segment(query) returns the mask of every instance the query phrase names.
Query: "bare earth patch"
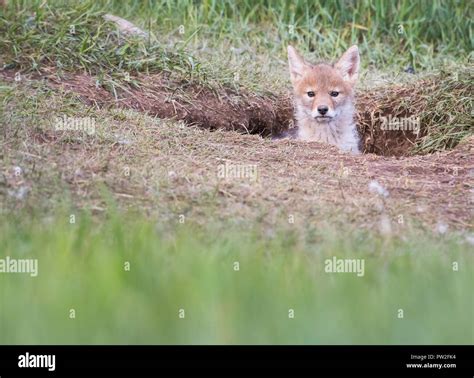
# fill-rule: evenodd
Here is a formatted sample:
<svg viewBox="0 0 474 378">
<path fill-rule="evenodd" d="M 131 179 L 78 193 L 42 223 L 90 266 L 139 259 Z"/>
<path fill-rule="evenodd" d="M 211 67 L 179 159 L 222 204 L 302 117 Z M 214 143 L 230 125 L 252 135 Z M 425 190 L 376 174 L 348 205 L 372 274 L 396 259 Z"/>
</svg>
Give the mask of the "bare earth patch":
<svg viewBox="0 0 474 378">
<path fill-rule="evenodd" d="M 108 135 L 113 137 L 98 139 L 93 136 L 78 141 L 64 140 L 64 132 L 34 128 L 28 130 L 22 143 L 18 144 L 11 130 L 5 133 L 4 150 L 3 180 L 0 184 L 3 207 L 28 206 L 28 202 L 15 197 L 21 188 L 27 188 L 29 198 L 42 200 L 61 193 L 61 186 L 70 189 L 74 205 L 100 213 L 108 209 L 102 193 L 104 187 L 125 207 L 137 207 L 162 220 L 178 221 L 180 214 L 199 223 L 219 219 L 251 224 L 255 220 L 269 226 L 298 224 L 318 227 L 328 222 L 339 223 L 345 227 L 375 228 L 384 234 L 401 233 L 408 225 L 419 225 L 442 231 L 446 227 L 462 230 L 472 230 L 473 211 L 474 137 L 469 138 L 450 151 L 423 156 L 391 157 L 368 154 L 356 156 L 339 152 L 336 148 L 313 142 L 302 142 L 291 140 L 272 140 L 255 135 L 246 135 L 233 131 L 217 130 L 213 132 L 175 122 L 161 120 L 139 112 L 122 110 L 107 106 L 116 103 L 108 91 L 96 87 L 91 78 L 79 75 L 59 86 L 79 94 L 89 104 L 96 104 L 96 119 L 102 119 Z M 121 101 L 122 105 L 152 114 L 183 119 L 189 124 L 222 122 L 221 115 L 231 122 L 237 122 L 239 114 L 248 114 L 250 125 L 253 116 L 263 120 L 268 114 L 278 124 L 277 115 L 256 100 L 250 113 L 240 106 L 236 97 L 235 113 L 220 114 L 220 107 L 211 101 L 204 103 L 191 115 L 187 115 L 188 108 L 173 100 L 151 97 L 133 91 Z M 233 173 L 222 177 L 218 172 L 225 164 L 232 168 L 256 168 L 257 177 Z M 15 175 L 14 166 L 20 166 L 25 173 L 20 176 Z"/>
<path fill-rule="evenodd" d="M 165 74 L 134 77 L 140 88 L 130 85 L 105 89 L 97 83 L 97 79 L 86 74 L 70 74 L 60 80 L 54 75 L 45 76 L 53 86 L 66 89 L 72 92 L 80 94 L 84 101 L 101 106 L 120 106 L 133 109 L 163 118 L 172 118 L 210 130 L 224 129 L 265 136 L 277 136 L 293 127 L 293 107 L 290 93 L 257 95 L 240 90 L 222 88 L 218 90 L 170 78 Z M 469 114 L 472 105 L 469 100 L 474 94 L 474 86 L 468 82 L 472 77 L 472 72 L 467 70 L 459 74 L 439 73 L 408 83 L 385 86 L 378 86 L 360 91 L 357 95 L 357 122 L 364 152 L 387 156 L 402 156 L 413 155 L 414 146 L 426 136 L 434 125 L 445 124 L 442 148 L 452 148 L 457 144 L 458 136 L 472 123 Z M 404 125 L 401 120 L 409 120 Z"/>
</svg>

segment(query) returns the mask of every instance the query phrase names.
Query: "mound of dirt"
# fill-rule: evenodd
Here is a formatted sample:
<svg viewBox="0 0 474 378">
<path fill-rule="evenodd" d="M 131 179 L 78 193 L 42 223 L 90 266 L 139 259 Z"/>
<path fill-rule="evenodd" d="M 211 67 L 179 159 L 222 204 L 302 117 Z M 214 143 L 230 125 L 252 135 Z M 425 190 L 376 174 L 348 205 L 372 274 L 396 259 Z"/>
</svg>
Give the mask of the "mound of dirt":
<svg viewBox="0 0 474 378">
<path fill-rule="evenodd" d="M 47 126 L 48 116 L 59 115 L 66 109 L 62 104 L 62 92 L 35 97 L 34 93 L 44 93 L 44 85 L 31 84 L 12 86 L 13 93 L 6 101 L 5 120 L 3 150 L 5 164 L 0 169 L 0 209 L 53 203 L 64 194 L 58 187 L 71 189 L 75 205 L 101 212 L 107 207 L 102 191 L 104 183 L 123 207 L 141 206 L 149 212 L 157 211 L 163 219 L 174 219 L 177 211 L 189 218 L 207 221 L 211 212 L 219 219 L 235 219 L 239 222 L 250 223 L 249 219 L 264 220 L 271 229 L 278 220 L 287 222 L 288 214 L 294 214 L 305 224 L 323 225 L 328 219 L 340 221 L 346 228 L 348 218 L 356 228 L 380 228 L 386 232 L 387 216 L 393 232 L 406 232 L 404 227 L 419 223 L 435 230 L 439 222 L 441 231 L 448 225 L 454 229 L 472 230 L 473 211 L 474 137 L 467 137 L 452 150 L 423 156 L 389 157 L 374 154 L 354 155 L 343 153 L 333 146 L 314 142 L 302 142 L 289 139 L 275 141 L 253 135 L 220 130 L 221 117 L 206 118 L 218 126 L 213 133 L 205 132 L 197 127 L 187 127 L 164 120 L 155 120 L 142 114 L 106 108 L 107 103 L 116 108 L 116 103 L 166 116 L 197 117 L 198 112 L 180 96 L 179 104 L 167 99 L 171 105 L 167 109 L 147 96 L 134 98 L 130 88 L 117 93 L 118 101 L 104 88 L 96 88 L 92 77 L 75 75 L 68 80 L 54 81 L 50 76 L 49 83 L 79 93 L 83 99 L 100 107 L 78 106 L 80 114 L 92 114 L 107 134 L 91 136 L 73 131 L 67 133 Z M 245 172 L 233 171 L 223 178 L 219 172 L 223 166 L 238 169 L 252 169 L 250 178 Z M 35 107 L 24 108 L 24 102 L 31 94 Z M 31 123 L 16 114 L 34 113 Z M 15 174 L 15 165 L 28 173 L 20 177 Z M 242 103 L 237 103 L 234 115 L 241 109 Z M 282 116 L 268 111 L 270 117 Z M 45 126 L 38 122 L 44 116 Z M 71 98 L 67 98 L 67 106 L 71 105 Z"/>
<path fill-rule="evenodd" d="M 357 121 L 360 134 L 364 139 L 365 152 L 388 156 L 403 156 L 421 152 L 425 153 L 451 149 L 457 145 L 465 135 L 472 134 L 471 102 L 474 95 L 473 74 L 471 70 L 467 69 L 457 72 L 441 72 L 410 83 L 379 87 L 359 93 L 357 97 Z"/>
<path fill-rule="evenodd" d="M 136 78 L 140 83 L 140 87 L 114 88 L 117 97 L 113 96 L 112 91 L 96 85 L 96 79 L 86 74 L 72 74 L 59 81 L 56 77 L 50 76 L 50 82 L 53 86 L 63 88 L 80 95 L 83 100 L 90 104 L 101 106 L 119 106 L 133 109 L 163 118 L 169 118 L 181 120 L 188 124 L 211 130 L 221 129 L 265 136 L 277 135 L 291 127 L 292 109 L 290 96 L 272 97 L 269 100 L 252 94 L 226 90 L 217 92 L 205 87 L 201 87 L 184 82 L 172 81 L 162 74 Z"/>
<path fill-rule="evenodd" d="M 139 82 L 138 86 L 131 85 L 109 88 L 99 85 L 95 78 L 84 73 L 70 73 L 60 79 L 54 74 L 49 74 L 44 76 L 53 87 L 62 88 L 80 95 L 85 102 L 99 106 L 119 106 L 133 109 L 163 118 L 171 118 L 181 120 L 188 124 L 211 130 L 223 129 L 265 136 L 277 136 L 293 128 L 293 107 L 290 93 L 262 96 L 224 88 L 217 90 L 183 81 L 176 81 L 163 74 L 135 77 L 133 82 Z M 440 73 L 412 83 L 368 90 L 357 95 L 357 118 L 359 132 L 362 138 L 364 152 L 387 156 L 405 156 L 414 154 L 414 147 L 427 135 L 429 127 L 434 123 L 452 123 L 451 134 L 456 136 L 467 127 L 469 111 L 464 103 L 449 110 L 451 114 L 462 114 L 462 121 L 450 115 L 448 119 L 431 110 L 436 106 L 433 102 L 439 100 L 435 96 L 442 87 L 444 97 L 454 100 L 464 99 L 474 92 L 473 85 L 463 86 Z M 447 136 L 443 141 L 443 149 L 453 148 L 461 138 Z M 3 71 L 3 76 L 12 78 L 12 72 Z M 462 124 L 457 129 L 456 122 Z M 440 82 L 448 84 L 443 86 Z"/>
</svg>

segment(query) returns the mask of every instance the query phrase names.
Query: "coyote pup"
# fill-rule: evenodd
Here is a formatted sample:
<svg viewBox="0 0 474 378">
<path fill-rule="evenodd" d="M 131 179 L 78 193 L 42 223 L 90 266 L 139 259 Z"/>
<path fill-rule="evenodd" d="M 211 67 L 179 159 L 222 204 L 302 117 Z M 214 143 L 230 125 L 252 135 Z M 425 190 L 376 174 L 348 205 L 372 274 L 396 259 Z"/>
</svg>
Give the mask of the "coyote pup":
<svg viewBox="0 0 474 378">
<path fill-rule="evenodd" d="M 353 88 L 357 79 L 360 59 L 357 46 L 351 46 L 335 64 L 322 63 L 314 65 L 307 63 L 292 46 L 288 46 L 288 54 L 290 75 L 294 90 L 295 117 L 297 129 L 297 139 L 322 142 L 332 144 L 345 151 L 350 151 L 356 154 L 360 154 L 359 143 L 359 138 L 354 118 L 355 109 Z"/>
</svg>

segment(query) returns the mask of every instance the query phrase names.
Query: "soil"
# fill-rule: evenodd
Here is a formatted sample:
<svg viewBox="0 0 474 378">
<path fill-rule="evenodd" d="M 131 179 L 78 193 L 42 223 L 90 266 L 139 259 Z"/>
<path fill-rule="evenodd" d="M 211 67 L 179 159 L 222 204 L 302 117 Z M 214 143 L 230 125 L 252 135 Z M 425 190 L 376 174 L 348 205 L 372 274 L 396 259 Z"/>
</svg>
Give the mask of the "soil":
<svg viewBox="0 0 474 378">
<path fill-rule="evenodd" d="M 277 137 L 289 131 L 293 134 L 293 106 L 290 93 L 276 95 L 259 96 L 244 92 L 222 89 L 217 93 L 206 87 L 172 80 L 165 75 L 158 74 L 136 78 L 140 83 L 140 88 L 114 88 L 117 98 L 112 94 L 113 90 L 108 90 L 96 84 L 96 79 L 86 74 L 85 73 L 67 74 L 60 80 L 55 74 L 44 75 L 40 78 L 48 80 L 51 86 L 64 88 L 80 95 L 86 103 L 101 106 L 120 106 L 133 109 L 163 118 L 171 118 L 182 120 L 188 124 L 211 130 L 229 130 L 251 134 L 258 134 L 264 137 Z M 404 95 L 398 91 L 393 94 L 389 92 L 380 94 L 380 89 L 373 89 L 357 94 L 357 123 L 362 142 L 363 153 L 373 153 L 385 156 L 409 156 L 416 140 L 423 135 L 423 129 L 418 135 L 411 131 L 388 131 L 380 129 L 381 117 L 396 113 L 390 108 L 394 97 Z M 404 93 L 414 92 L 419 86 L 419 82 L 414 88 L 408 87 L 401 88 Z M 396 112 L 398 117 L 411 117 L 408 111 Z M 12 77 L 13 72 L 3 71 L 3 76 Z"/>
<path fill-rule="evenodd" d="M 121 187 L 120 196 L 147 198 L 148 191 L 139 187 L 146 180 L 131 184 L 112 176 L 108 177 L 114 166 L 120 171 L 121 157 L 149 154 L 143 158 L 153 164 L 147 170 L 152 171 L 163 167 L 177 177 L 167 193 L 174 200 L 194 201 L 196 193 L 207 193 L 214 188 L 234 213 L 237 206 L 244 213 L 264 202 L 310 219 L 314 212 L 312 205 L 316 194 L 319 205 L 331 204 L 328 210 L 346 212 L 358 220 L 357 224 L 377 226 L 386 214 L 394 223 L 401 214 L 406 219 L 417 219 L 422 223 L 434 226 L 440 222 L 462 229 L 472 229 L 474 202 L 474 137 L 466 139 L 451 151 L 421 156 L 400 156 L 412 142 L 409 135 L 398 134 L 392 138 L 389 133 L 362 130 L 367 153 L 359 156 L 342 153 L 334 147 L 312 142 L 303 142 L 286 139 L 276 141 L 254 135 L 243 135 L 242 132 L 267 136 L 280 133 L 290 127 L 292 110 L 290 96 L 284 96 L 268 101 L 260 97 L 247 94 L 225 93 L 215 94 L 210 89 L 180 86 L 179 93 L 169 85 L 169 80 L 159 75 L 147 78 L 146 87 L 118 91 L 118 100 L 106 89 L 96 86 L 94 78 L 84 74 L 72 74 L 61 80 L 52 75 L 45 78 L 52 87 L 65 89 L 79 95 L 86 103 L 103 107 L 120 105 L 163 118 L 175 118 L 195 127 L 186 132 L 178 130 L 172 137 L 164 130 L 149 130 L 152 134 L 141 137 L 147 141 L 150 152 L 139 151 L 136 147 L 116 146 L 102 151 L 82 150 L 69 147 L 61 153 L 48 151 L 49 155 L 59 157 L 53 166 L 67 165 L 64 176 L 80 170 L 85 176 L 93 168 L 91 175 L 103 175 L 111 188 Z M 259 180 L 258 184 L 220 182 L 215 176 L 216 159 L 259 165 Z M 107 169 L 89 165 L 90 160 L 101 161 L 97 156 L 107 155 Z M 384 188 L 388 195 L 378 194 L 370 190 L 371 185 Z M 50 144 L 51 136 L 43 135 L 40 141 L 31 143 Z M 170 147 L 170 139 L 179 141 L 180 148 Z M 382 156 L 372 153 L 376 151 L 385 154 L 391 153 L 399 156 Z M 202 128 L 216 131 L 211 133 L 202 133 Z M 366 117 L 365 111 L 359 111 L 359 117 Z M 59 148 L 57 143 L 50 148 Z M 226 133 L 220 130 L 235 131 Z M 84 192 L 84 188 L 75 189 Z"/>
</svg>

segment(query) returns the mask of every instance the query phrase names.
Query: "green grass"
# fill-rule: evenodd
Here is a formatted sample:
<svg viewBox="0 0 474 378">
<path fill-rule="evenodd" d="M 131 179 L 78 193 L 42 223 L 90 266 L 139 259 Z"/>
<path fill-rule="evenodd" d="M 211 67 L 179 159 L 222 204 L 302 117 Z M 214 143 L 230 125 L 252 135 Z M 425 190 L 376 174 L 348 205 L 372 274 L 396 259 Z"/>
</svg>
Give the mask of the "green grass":
<svg viewBox="0 0 474 378">
<path fill-rule="evenodd" d="M 60 75 L 65 70 L 83 71 L 100 76 L 106 74 L 124 80 L 126 74 L 132 75 L 138 72 L 155 73 L 155 72 L 180 73 L 188 79 L 199 74 L 199 64 L 194 64 L 192 57 L 181 50 L 167 51 L 159 44 L 151 44 L 150 40 L 134 37 L 124 40 L 117 31 L 115 25 L 102 19 L 103 12 L 91 10 L 90 4 L 84 3 L 72 8 L 48 6 L 36 9 L 35 16 L 31 17 L 31 9 L 23 9 L 0 19 L 0 27 L 2 31 L 4 47 L 2 59 L 6 68 L 24 71 L 36 71 L 49 67 L 55 67 Z M 74 31 L 70 31 L 73 25 Z"/>
<path fill-rule="evenodd" d="M 185 224 L 167 225 L 144 219 L 137 215 L 113 214 L 99 223 L 83 213 L 75 212 L 76 224 L 71 224 L 69 212 L 62 212 L 52 218 L 14 216 L 0 219 L 0 258 L 38 258 L 39 276 L 31 277 L 21 274 L 0 274 L 0 344 L 110 343 L 195 344 L 221 343 L 322 344 L 473 344 L 473 338 L 473 256 L 466 253 L 466 246 L 456 235 L 444 238 L 426 234 L 408 234 L 402 238 L 384 239 L 359 231 L 346 234 L 335 229 L 314 230 L 312 238 L 299 241 L 292 232 L 281 230 L 276 238 L 261 237 L 258 230 L 234 229 L 209 225 L 203 228 Z M 365 275 L 361 277 L 348 273 L 324 273 L 324 260 L 331 257 L 365 259 Z M 459 262 L 459 271 L 453 271 L 453 261 Z M 179 318 L 179 309 L 185 309 L 185 319 Z M 404 309 L 404 319 L 398 318 L 398 309 Z M 130 262 L 130 272 L 123 269 L 126 261 Z M 69 318 L 71 308 L 77 313 L 74 319 Z M 234 270 L 234 262 L 240 262 L 239 272 Z M 289 318 L 289 308 L 294 310 L 294 319 Z"/>
<path fill-rule="evenodd" d="M 445 60 L 466 64 L 473 51 L 472 10 L 465 1 L 328 1 L 313 2 L 301 1 L 211 1 L 194 2 L 189 0 L 171 1 L 83 1 L 75 2 L 30 0 L 26 1 L 12 1 L 0 19 L 0 33 L 2 37 L 2 58 L 4 66 L 28 71 L 53 66 L 60 70 L 76 70 L 80 69 L 107 76 L 111 70 L 118 80 L 127 73 L 163 71 L 178 74 L 217 86 L 223 83 L 235 85 L 235 73 L 239 72 L 239 85 L 255 90 L 272 89 L 286 60 L 285 53 L 287 44 L 295 44 L 313 59 L 336 59 L 349 45 L 357 43 L 361 49 L 363 66 L 399 72 L 410 65 L 417 70 L 437 68 Z M 119 40 L 114 25 L 104 22 L 101 15 L 110 12 L 133 21 L 143 29 L 152 31 L 146 40 L 133 39 Z M 75 29 L 74 35 L 70 32 L 71 24 Z M 184 33 L 180 34 L 180 25 Z"/>
</svg>

